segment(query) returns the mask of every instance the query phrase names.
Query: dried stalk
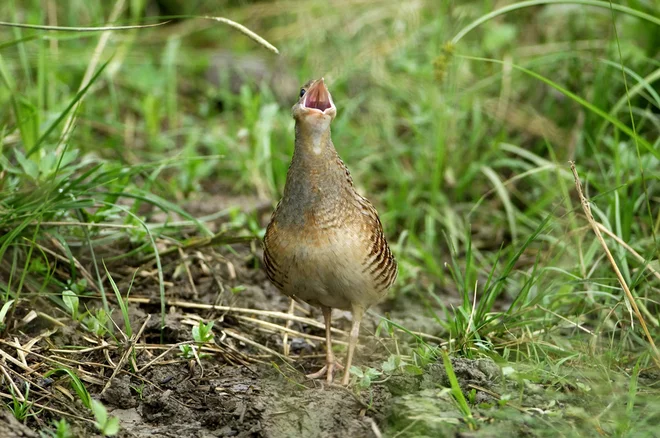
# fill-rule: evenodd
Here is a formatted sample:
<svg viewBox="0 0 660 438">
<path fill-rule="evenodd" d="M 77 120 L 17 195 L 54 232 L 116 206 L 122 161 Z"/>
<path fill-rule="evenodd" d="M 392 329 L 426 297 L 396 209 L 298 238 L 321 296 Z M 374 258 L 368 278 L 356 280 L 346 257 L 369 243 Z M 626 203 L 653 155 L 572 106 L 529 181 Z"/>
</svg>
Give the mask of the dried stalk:
<svg viewBox="0 0 660 438">
<path fill-rule="evenodd" d="M 138 333 L 133 335 L 133 337 L 129 340 L 127 348 L 116 367 L 113 373 L 109 379 L 106 383 L 101 393 L 102 395 L 109 388 L 113 380 L 118 373 L 123 367 L 126 362 L 134 350 L 134 347 L 141 337 L 151 317 L 150 313 L 145 320 Z"/>
<path fill-rule="evenodd" d="M 581 183 L 575 166 L 575 162 L 571 160 L 570 165 L 574 178 L 576 187 L 585 215 L 605 253 L 611 265 L 624 292 L 628 302 L 640 323 L 650 345 L 653 351 L 653 358 L 659 369 L 660 367 L 660 354 L 650 333 L 633 295 L 627 285 L 624 278 L 615 261 L 601 233 L 601 229 L 592 214 L 589 202 L 583 192 Z"/>
</svg>

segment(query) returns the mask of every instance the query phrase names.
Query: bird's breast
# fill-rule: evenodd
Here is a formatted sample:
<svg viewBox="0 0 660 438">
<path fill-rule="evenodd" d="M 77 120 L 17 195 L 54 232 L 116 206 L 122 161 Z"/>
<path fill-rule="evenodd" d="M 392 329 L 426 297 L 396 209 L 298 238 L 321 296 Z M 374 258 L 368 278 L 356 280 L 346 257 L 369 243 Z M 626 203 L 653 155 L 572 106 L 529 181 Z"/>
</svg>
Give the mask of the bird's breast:
<svg viewBox="0 0 660 438">
<path fill-rule="evenodd" d="M 334 308 L 351 309 L 354 303 L 361 303 L 365 308 L 379 300 L 381 291 L 374 287 L 373 279 L 369 271 L 364 269 L 365 251 L 366 245 L 364 241 L 363 227 L 350 222 L 335 226 L 326 218 L 319 224 L 319 218 L 311 214 L 302 227 L 280 227 L 274 220 L 267 234 L 264 259 L 266 264 L 277 265 L 276 271 L 272 268 L 268 276 L 275 277 L 274 282 L 285 294 L 299 298 L 314 305 L 319 304 Z"/>
</svg>

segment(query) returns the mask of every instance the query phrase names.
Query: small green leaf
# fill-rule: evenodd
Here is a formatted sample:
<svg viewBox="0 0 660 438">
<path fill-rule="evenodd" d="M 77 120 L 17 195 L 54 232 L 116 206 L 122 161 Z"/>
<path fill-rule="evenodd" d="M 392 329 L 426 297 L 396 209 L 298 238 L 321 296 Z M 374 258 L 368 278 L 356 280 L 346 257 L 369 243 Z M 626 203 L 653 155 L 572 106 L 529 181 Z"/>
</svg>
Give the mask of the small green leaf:
<svg viewBox="0 0 660 438">
<path fill-rule="evenodd" d="M 39 170 L 38 166 L 34 161 L 30 160 L 23 155 L 17 148 L 14 151 L 16 159 L 24 171 L 26 175 L 28 175 L 32 180 L 37 180 L 39 176 Z"/>
<path fill-rule="evenodd" d="M 62 372 L 66 373 L 70 377 L 71 381 L 71 385 L 81 400 L 83 405 L 92 410 L 92 400 L 90 395 L 86 388 L 80 379 L 75 372 L 65 367 L 61 367 L 47 372 L 44 376 L 45 377 Z"/>
<path fill-rule="evenodd" d="M 62 293 L 62 299 L 65 305 L 69 311 L 73 319 L 77 319 L 78 312 L 79 306 L 79 300 L 77 295 L 72 291 L 66 288 Z"/>
<path fill-rule="evenodd" d="M 371 378 L 369 375 L 365 375 L 359 382 L 359 386 L 362 388 L 369 388 L 371 384 L 372 379 Z"/>
<path fill-rule="evenodd" d="M 9 310 L 14 302 L 14 300 L 9 300 L 4 304 L 0 310 L 0 324 L 4 323 L 4 320 Z"/>
<path fill-rule="evenodd" d="M 498 405 L 502 407 L 506 406 L 508 403 L 510 399 L 511 401 L 512 395 L 510 394 L 502 394 L 499 400 L 498 401 Z"/>
<path fill-rule="evenodd" d="M 404 366 L 404 371 L 409 374 L 414 375 L 422 375 L 425 371 L 420 367 L 416 365 L 410 364 L 408 364 Z"/>
<path fill-rule="evenodd" d="M 474 404 L 476 400 L 476 389 L 473 388 L 468 394 L 468 400 L 470 404 Z"/>
<path fill-rule="evenodd" d="M 192 331 L 192 335 L 194 340 L 198 343 L 204 343 L 209 342 L 213 339 L 214 335 L 212 334 L 211 330 L 214 324 L 214 320 L 205 325 L 201 320 L 197 326 L 193 326 Z"/>
<path fill-rule="evenodd" d="M 383 374 L 379 371 L 373 368 L 370 367 L 366 369 L 365 376 L 371 379 L 372 379 L 381 375 Z"/>
<path fill-rule="evenodd" d="M 350 374 L 357 376 L 358 378 L 362 378 L 364 377 L 364 373 L 363 372 L 359 367 L 355 366 L 351 366 L 350 370 Z"/>
<path fill-rule="evenodd" d="M 575 382 L 576 386 L 583 391 L 587 392 L 591 391 L 591 387 L 585 384 L 580 382 Z"/>
<path fill-rule="evenodd" d="M 515 374 L 516 372 L 514 368 L 509 366 L 507 366 L 502 368 L 502 372 L 504 376 L 509 376 Z"/>
<path fill-rule="evenodd" d="M 116 435 L 119 431 L 119 419 L 116 417 L 113 417 L 109 418 L 103 430 L 104 435 L 111 436 L 112 436 Z"/>
<path fill-rule="evenodd" d="M 107 422 L 107 411 L 105 407 L 102 403 L 98 401 L 93 399 L 91 402 L 92 409 L 96 422 L 96 426 L 99 430 L 103 430 L 103 429 Z"/>
<path fill-rule="evenodd" d="M 78 295 L 83 295 L 87 287 L 87 280 L 83 278 L 70 285 L 70 289 Z"/>
<path fill-rule="evenodd" d="M 192 327 L 192 334 L 193 338 L 196 342 L 200 343 L 202 342 L 201 340 L 200 329 L 199 325 Z"/>
<path fill-rule="evenodd" d="M 385 363 L 384 361 L 381 367 L 383 371 L 383 372 L 390 373 L 394 371 L 399 367 L 400 363 L 400 357 L 396 355 L 392 354 Z"/>
</svg>

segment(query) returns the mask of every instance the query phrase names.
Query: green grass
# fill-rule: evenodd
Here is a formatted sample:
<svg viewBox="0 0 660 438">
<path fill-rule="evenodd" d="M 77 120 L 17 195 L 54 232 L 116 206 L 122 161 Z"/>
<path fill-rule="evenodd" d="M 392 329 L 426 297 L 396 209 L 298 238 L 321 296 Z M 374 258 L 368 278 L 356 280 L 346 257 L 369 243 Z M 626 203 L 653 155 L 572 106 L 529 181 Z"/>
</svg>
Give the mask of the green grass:
<svg viewBox="0 0 660 438">
<path fill-rule="evenodd" d="M 229 17 L 251 28 L 279 49 L 283 60 L 236 30 L 209 20 L 183 19 L 171 25 L 111 32 L 91 70 L 101 32 L 58 32 L 0 26 L 0 182 L 0 328 L 11 334 L 16 309 L 43 300 L 70 313 L 65 290 L 71 290 L 88 306 L 91 325 L 96 311 L 121 310 L 129 338 L 130 324 L 120 281 L 131 282 L 132 274 L 118 279 L 116 266 L 152 259 L 165 323 L 164 246 L 194 247 L 207 238 L 219 246 L 238 236 L 260 237 L 264 225 L 255 214 L 226 204 L 217 215 L 228 218 L 214 238 L 210 226 L 214 218 L 198 218 L 186 213 L 185 203 L 224 188 L 275 202 L 282 191 L 293 146 L 290 111 L 299 83 L 324 75 L 339 109 L 333 128 L 334 142 L 360 188 L 377 206 L 401 268 L 392 298 L 424 301 L 427 315 L 437 320 L 437 332 L 449 340 L 450 355 L 491 359 L 513 372 L 504 398 L 545 412 L 529 426 L 537 432 L 547 427 L 568 435 L 653 436 L 658 406 L 657 371 L 650 348 L 612 270 L 582 211 L 568 163 L 574 159 L 597 221 L 642 256 L 643 262 L 612 237 L 604 236 L 654 338 L 660 334 L 658 297 L 660 206 L 660 17 L 654 2 L 530 1 L 497 9 L 494 2 L 411 2 L 406 8 L 395 2 L 373 0 L 328 7 L 325 2 L 221 2 L 199 1 L 195 14 Z M 233 91 L 224 72 L 217 73 L 221 86 L 212 88 L 203 77 L 217 51 L 256 55 L 281 74 L 271 85 L 245 79 L 242 88 Z M 71 1 L 57 8 L 57 24 L 72 27 L 105 25 L 114 3 Z M 44 25 L 54 22 L 38 0 L 16 0 L 0 4 L 2 21 Z M 131 25 L 166 20 L 151 2 L 133 1 L 114 25 Z M 455 377 L 451 387 L 465 428 L 489 429 L 485 414 L 456 392 Z M 410 437 L 429 425 L 402 420 L 385 433 Z M 542 388 L 531 403 L 521 387 Z M 62 131 L 73 116 L 73 131 Z M 80 86 L 88 69 L 90 82 Z"/>
</svg>

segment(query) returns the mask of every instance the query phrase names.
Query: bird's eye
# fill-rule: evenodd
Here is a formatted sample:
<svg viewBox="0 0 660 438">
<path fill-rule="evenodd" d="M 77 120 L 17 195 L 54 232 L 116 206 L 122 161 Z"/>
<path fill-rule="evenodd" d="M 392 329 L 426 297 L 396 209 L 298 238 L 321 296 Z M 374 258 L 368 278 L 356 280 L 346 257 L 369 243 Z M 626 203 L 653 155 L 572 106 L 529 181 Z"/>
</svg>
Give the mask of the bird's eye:
<svg viewBox="0 0 660 438">
<path fill-rule="evenodd" d="M 303 97 L 306 91 L 304 88 L 301 88 L 300 93 L 300 95 L 298 96 Z"/>
</svg>

